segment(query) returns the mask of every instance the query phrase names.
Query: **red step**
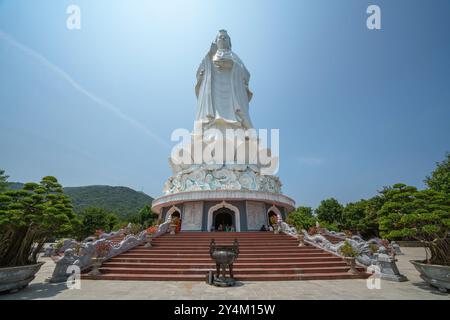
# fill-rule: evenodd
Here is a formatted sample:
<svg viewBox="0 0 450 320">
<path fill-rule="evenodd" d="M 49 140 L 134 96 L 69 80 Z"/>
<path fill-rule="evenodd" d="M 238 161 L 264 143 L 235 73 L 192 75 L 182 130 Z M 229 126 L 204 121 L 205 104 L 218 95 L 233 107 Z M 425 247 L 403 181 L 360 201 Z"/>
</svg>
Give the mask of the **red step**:
<svg viewBox="0 0 450 320">
<path fill-rule="evenodd" d="M 146 263 L 138 262 L 106 262 L 102 265 L 105 267 L 132 268 L 180 268 L 193 269 L 205 267 L 215 267 L 214 263 L 206 264 L 192 262 L 190 263 L 158 263 L 150 262 Z M 263 263 L 244 263 L 236 262 L 234 265 L 235 268 L 252 268 L 256 267 L 267 268 L 273 267 L 282 268 L 293 268 L 316 267 L 331 266 L 329 267 L 342 266 L 346 266 L 346 263 L 342 261 L 324 261 L 320 262 L 302 262 L 298 263 L 292 262 Z"/>
<path fill-rule="evenodd" d="M 309 274 L 295 274 L 291 275 L 287 274 L 255 274 L 251 275 L 247 274 L 242 274 L 235 277 L 236 280 L 241 281 L 274 281 L 297 280 L 320 280 L 343 279 L 357 279 L 366 278 L 370 275 L 364 274 L 359 274 L 355 275 L 347 273 L 313 273 Z M 187 275 L 183 274 L 173 274 L 169 275 L 159 274 L 129 274 L 125 275 L 121 274 L 109 273 L 111 274 L 104 274 L 94 279 L 97 280 L 124 280 L 147 281 L 206 281 L 206 275 L 196 274 L 191 274 Z M 92 278 L 84 274 L 81 279 L 92 279 Z"/>
<path fill-rule="evenodd" d="M 348 273 L 349 268 L 343 259 L 319 248 L 311 246 L 298 247 L 298 240 L 285 234 L 275 234 L 268 232 L 212 232 L 182 232 L 175 235 L 168 234 L 152 240 L 152 248 L 145 248 L 142 244 L 105 262 L 99 270 L 103 273 L 95 279 L 116 280 L 133 280 L 204 281 L 209 270 L 215 270 L 215 265 L 209 254 L 209 243 L 213 237 L 217 245 L 233 243 L 234 239 L 238 238 L 240 253 L 234 264 L 234 272 L 236 280 L 252 280 L 256 281 L 271 280 L 347 279 L 364 278 L 369 277 L 364 268 L 359 268 L 361 273 L 356 275 Z M 85 273 L 82 278 L 87 279 L 92 278 Z"/>
<path fill-rule="evenodd" d="M 321 267 L 299 268 L 257 268 L 259 267 L 242 269 L 237 267 L 233 269 L 234 275 L 245 274 L 295 274 L 318 273 L 337 273 L 341 272 L 344 273 L 348 271 L 348 268 L 345 264 L 344 266 L 332 267 Z M 207 272 L 216 270 L 213 265 L 200 268 L 193 268 L 189 269 L 181 268 L 176 269 L 174 268 L 169 269 L 163 268 L 129 268 L 107 267 L 100 268 L 101 272 L 106 274 L 110 273 L 119 274 L 175 274 L 199 274 L 206 275 Z"/>
</svg>

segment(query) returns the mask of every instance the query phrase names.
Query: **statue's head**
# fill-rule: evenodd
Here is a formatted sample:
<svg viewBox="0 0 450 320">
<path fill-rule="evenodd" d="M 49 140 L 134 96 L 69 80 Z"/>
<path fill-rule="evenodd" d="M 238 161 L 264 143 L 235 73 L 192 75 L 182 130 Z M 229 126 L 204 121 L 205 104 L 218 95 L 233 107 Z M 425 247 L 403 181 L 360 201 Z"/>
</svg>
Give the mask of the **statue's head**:
<svg viewBox="0 0 450 320">
<path fill-rule="evenodd" d="M 219 50 L 231 50 L 231 40 L 226 30 L 219 30 L 219 32 L 216 38 L 216 40 L 215 42 Z"/>
</svg>

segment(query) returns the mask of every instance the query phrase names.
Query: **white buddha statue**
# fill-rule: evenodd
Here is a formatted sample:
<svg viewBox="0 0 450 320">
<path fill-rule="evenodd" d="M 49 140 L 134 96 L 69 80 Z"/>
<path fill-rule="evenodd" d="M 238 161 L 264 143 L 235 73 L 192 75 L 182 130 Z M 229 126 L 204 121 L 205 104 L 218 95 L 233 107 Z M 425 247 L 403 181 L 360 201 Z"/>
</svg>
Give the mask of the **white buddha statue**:
<svg viewBox="0 0 450 320">
<path fill-rule="evenodd" d="M 220 30 L 208 53 L 201 62 L 197 72 L 197 83 L 195 89 L 198 100 L 196 117 L 196 121 L 207 125 L 207 127 L 225 127 L 249 129 L 253 127 L 249 114 L 249 102 L 252 98 L 252 94 L 248 87 L 250 74 L 240 59 L 231 49 L 231 42 L 230 38 L 225 30 Z"/>
</svg>

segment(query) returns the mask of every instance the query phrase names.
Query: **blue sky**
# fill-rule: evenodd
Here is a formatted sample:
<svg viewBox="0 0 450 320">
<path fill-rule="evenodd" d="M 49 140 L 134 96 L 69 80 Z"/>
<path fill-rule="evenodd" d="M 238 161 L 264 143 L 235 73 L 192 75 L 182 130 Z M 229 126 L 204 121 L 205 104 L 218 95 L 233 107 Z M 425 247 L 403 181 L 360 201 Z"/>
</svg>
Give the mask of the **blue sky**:
<svg viewBox="0 0 450 320">
<path fill-rule="evenodd" d="M 450 149 L 450 1 L 383 1 L 379 0 L 313 1 L 138 1 L 42 0 L 38 1 L 0 0 L 0 168 L 4 168 L 14 181 L 37 181 L 44 175 L 55 175 L 64 186 L 100 184 L 125 185 L 158 197 L 170 172 L 167 162 L 171 149 L 170 134 L 174 128 L 192 129 L 196 105 L 194 90 L 196 69 L 219 29 L 228 29 L 234 48 L 252 74 L 250 86 L 255 95 L 249 108 L 255 128 L 280 128 L 280 176 L 285 194 L 295 199 L 298 205 L 317 206 L 321 199 L 333 197 L 344 203 L 372 196 L 384 186 L 399 182 L 423 187 L 423 180 Z M 382 30 L 373 31 L 366 28 L 368 4 L 379 4 L 382 15 Z M 68 30 L 66 9 L 72 3 L 81 8 L 81 30 Z"/>
</svg>

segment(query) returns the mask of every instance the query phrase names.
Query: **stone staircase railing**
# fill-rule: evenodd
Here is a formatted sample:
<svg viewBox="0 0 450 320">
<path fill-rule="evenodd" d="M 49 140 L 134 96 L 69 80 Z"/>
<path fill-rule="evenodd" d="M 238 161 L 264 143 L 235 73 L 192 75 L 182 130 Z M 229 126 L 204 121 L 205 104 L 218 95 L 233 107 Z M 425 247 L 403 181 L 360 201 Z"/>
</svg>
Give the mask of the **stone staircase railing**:
<svg viewBox="0 0 450 320">
<path fill-rule="evenodd" d="M 111 240 L 104 238 L 89 242 L 82 243 L 78 254 L 75 253 L 74 249 L 70 248 L 64 251 L 64 256 L 60 258 L 57 262 L 52 276 L 49 282 L 61 282 L 66 280 L 70 274 L 67 274 L 68 267 L 73 265 L 78 267 L 82 271 L 91 267 L 93 258 L 97 257 L 96 246 L 103 242 L 109 243 L 110 249 L 106 255 L 104 260 L 108 260 L 145 242 L 147 234 L 147 230 L 145 230 L 136 235 L 127 235 L 119 244 L 114 244 Z M 168 232 L 170 222 L 166 222 L 158 226 L 158 230 L 152 235 L 152 239 L 158 237 Z"/>
<path fill-rule="evenodd" d="M 54 243 L 47 247 L 44 252 L 44 257 L 49 257 L 63 253 L 68 249 L 75 249 L 80 243 L 74 239 L 65 239 L 61 247 L 56 249 Z M 122 228 L 117 231 L 109 232 L 111 233 L 102 233 L 99 237 L 99 239 L 104 239 L 108 240 L 120 236 L 124 235 L 126 232 L 128 227 Z M 84 243 L 92 242 L 96 240 L 94 236 L 89 236 L 81 242 Z"/>
<path fill-rule="evenodd" d="M 310 235 L 304 230 L 299 234 L 296 229 L 285 222 L 281 222 L 281 231 L 296 238 L 300 241 L 322 249 L 335 255 L 342 257 L 340 253 L 340 248 L 344 245 L 346 241 L 359 253 L 356 260 L 359 264 L 379 274 L 382 279 L 396 281 L 407 281 L 406 277 L 400 273 L 396 265 L 395 254 L 402 254 L 400 248 L 395 242 L 391 242 L 388 248 L 385 247 L 381 239 L 373 238 L 367 241 L 358 236 L 347 237 L 344 233 L 338 233 L 326 230 L 321 234 Z M 325 237 L 326 234 L 343 240 L 334 244 Z M 377 252 L 373 252 L 371 247 L 375 243 L 378 247 Z M 388 254 L 388 249 L 392 254 Z"/>
</svg>

